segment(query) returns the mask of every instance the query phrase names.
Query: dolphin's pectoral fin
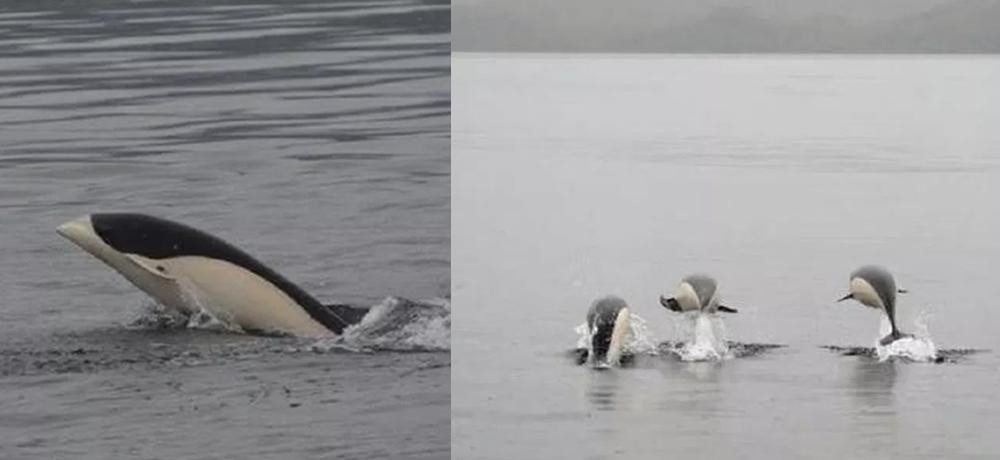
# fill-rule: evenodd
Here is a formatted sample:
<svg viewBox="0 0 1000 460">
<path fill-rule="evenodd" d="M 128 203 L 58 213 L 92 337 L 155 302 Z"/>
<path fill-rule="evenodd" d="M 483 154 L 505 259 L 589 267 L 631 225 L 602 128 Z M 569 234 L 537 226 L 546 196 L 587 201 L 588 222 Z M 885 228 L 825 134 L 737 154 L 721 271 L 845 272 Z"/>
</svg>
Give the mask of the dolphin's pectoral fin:
<svg viewBox="0 0 1000 460">
<path fill-rule="evenodd" d="M 148 272 L 156 276 L 167 280 L 176 281 L 175 277 L 171 275 L 165 265 L 155 260 L 146 258 L 132 254 L 124 254 L 128 259 Z"/>
<path fill-rule="evenodd" d="M 666 298 L 661 295 L 660 300 L 661 305 L 671 311 L 680 312 L 682 311 L 679 302 L 674 298 Z"/>
<path fill-rule="evenodd" d="M 332 304 L 322 306 L 325 308 L 347 325 L 358 324 L 370 310 L 364 307 L 357 307 L 341 304 Z"/>
<path fill-rule="evenodd" d="M 722 312 L 731 313 L 738 313 L 738 310 L 734 308 L 723 305 L 718 305 L 718 310 Z"/>
</svg>

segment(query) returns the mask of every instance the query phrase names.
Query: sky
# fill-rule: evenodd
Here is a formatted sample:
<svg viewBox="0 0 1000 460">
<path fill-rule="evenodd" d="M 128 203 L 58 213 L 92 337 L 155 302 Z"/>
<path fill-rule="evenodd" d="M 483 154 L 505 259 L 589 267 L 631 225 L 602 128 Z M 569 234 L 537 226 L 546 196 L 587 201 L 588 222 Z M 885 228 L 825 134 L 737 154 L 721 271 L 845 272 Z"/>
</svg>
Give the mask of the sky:
<svg viewBox="0 0 1000 460">
<path fill-rule="evenodd" d="M 787 53 L 1000 53 L 1000 0 L 452 0 L 452 38 L 454 51 L 623 52 L 764 52 Z"/>
</svg>

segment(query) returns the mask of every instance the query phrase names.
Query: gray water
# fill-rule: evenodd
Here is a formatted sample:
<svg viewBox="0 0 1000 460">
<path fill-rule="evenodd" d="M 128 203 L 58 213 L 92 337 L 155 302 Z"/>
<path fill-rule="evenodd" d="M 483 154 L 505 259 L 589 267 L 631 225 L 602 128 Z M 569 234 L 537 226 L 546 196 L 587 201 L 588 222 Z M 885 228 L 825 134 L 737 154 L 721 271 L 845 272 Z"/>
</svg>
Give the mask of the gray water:
<svg viewBox="0 0 1000 460">
<path fill-rule="evenodd" d="M 992 57 L 807 56 L 513 55 L 459 54 L 453 61 L 453 299 L 456 304 L 452 382 L 452 439 L 455 458 L 953 458 L 996 455 L 1000 442 L 992 432 L 1000 413 L 1000 341 L 998 216 L 994 205 L 1000 191 L 1000 60 Z M 660 342 L 679 340 L 672 318 L 657 302 L 685 273 L 709 271 L 720 281 L 723 301 L 741 311 L 724 319 L 729 340 L 786 346 L 727 361 L 690 363 L 659 356 L 630 368 L 599 371 L 576 365 L 569 356 L 591 300 L 608 293 L 623 296 Z M 888 265 L 910 293 L 900 297 L 897 313 L 902 330 L 917 333 L 919 322 L 941 350 L 986 349 L 939 364 L 876 360 L 863 356 L 846 356 L 820 346 L 871 347 L 879 335 L 878 313 L 850 302 L 835 303 L 846 291 L 850 271 L 866 262 Z"/>
<path fill-rule="evenodd" d="M 307 2 L 185 1 L 7 2 L 0 7 L 0 393 L 0 458 L 443 458 L 449 451 L 449 366 L 447 310 L 428 310 L 415 329 L 390 314 L 379 331 L 346 344 L 252 337 L 205 328 L 165 327 L 146 296 L 111 270 L 54 233 L 56 225 L 84 214 L 102 211 L 139 211 L 181 221 L 221 236 L 259 258 L 323 301 L 373 306 L 389 296 L 434 300 L 449 292 L 449 5 L 436 1 Z"/>
</svg>

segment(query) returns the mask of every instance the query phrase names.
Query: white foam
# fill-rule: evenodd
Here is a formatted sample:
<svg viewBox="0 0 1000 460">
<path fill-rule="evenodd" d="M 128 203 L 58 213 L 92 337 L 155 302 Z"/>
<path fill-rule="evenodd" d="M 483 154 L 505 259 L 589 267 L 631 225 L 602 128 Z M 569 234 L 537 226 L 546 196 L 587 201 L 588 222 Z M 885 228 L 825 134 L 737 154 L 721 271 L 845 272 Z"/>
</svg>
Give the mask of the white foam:
<svg viewBox="0 0 1000 460">
<path fill-rule="evenodd" d="M 326 351 L 330 349 L 345 349 L 355 351 L 389 350 L 394 351 L 450 351 L 450 301 L 442 298 L 412 302 L 394 297 L 389 297 L 372 307 L 360 323 L 347 327 L 341 336 L 319 339 L 311 347 L 317 351 Z"/>
<path fill-rule="evenodd" d="M 725 327 L 719 314 L 711 314 L 699 312 L 689 312 L 681 315 L 675 320 L 675 327 L 679 336 L 689 338 L 679 347 L 672 351 L 683 361 L 716 361 L 732 358 L 726 339 Z"/>
<path fill-rule="evenodd" d="M 902 338 L 884 346 L 879 341 L 891 332 L 891 326 L 886 315 L 882 315 L 880 326 L 880 337 L 875 340 L 875 348 L 879 361 L 885 361 L 892 358 L 900 358 L 920 362 L 930 362 L 937 359 L 937 349 L 929 335 L 927 325 L 927 315 L 921 313 L 915 321 L 915 336 Z"/>
<path fill-rule="evenodd" d="M 220 331 L 224 331 L 243 332 L 239 327 L 227 322 L 220 320 L 207 310 L 200 308 L 197 312 L 188 316 L 187 328 L 192 329 L 198 329 Z"/>
<path fill-rule="evenodd" d="M 144 304 L 142 310 L 135 315 L 129 322 L 130 327 L 164 329 L 184 328 L 193 329 L 242 333 L 242 329 L 218 318 L 198 304 L 192 306 L 197 309 L 194 313 L 186 314 L 165 306 L 154 301 Z"/>
<path fill-rule="evenodd" d="M 388 297 L 372 307 L 360 322 L 345 329 L 342 335 L 316 339 L 301 349 L 319 352 L 342 350 L 363 352 L 372 351 L 450 351 L 450 300 L 441 298 L 417 301 L 410 301 L 394 297 Z M 184 315 L 173 309 L 154 302 L 145 304 L 143 310 L 129 322 L 130 327 L 145 328 L 183 328 L 243 333 L 240 327 L 215 316 L 194 299 L 193 306 L 198 309 L 194 314 Z"/>
<path fill-rule="evenodd" d="M 127 327 L 144 329 L 148 328 L 159 329 L 174 329 L 186 327 L 190 319 L 188 315 L 183 314 L 175 309 L 166 307 L 151 300 L 143 304 L 141 309 L 133 314 L 127 323 Z"/>
</svg>

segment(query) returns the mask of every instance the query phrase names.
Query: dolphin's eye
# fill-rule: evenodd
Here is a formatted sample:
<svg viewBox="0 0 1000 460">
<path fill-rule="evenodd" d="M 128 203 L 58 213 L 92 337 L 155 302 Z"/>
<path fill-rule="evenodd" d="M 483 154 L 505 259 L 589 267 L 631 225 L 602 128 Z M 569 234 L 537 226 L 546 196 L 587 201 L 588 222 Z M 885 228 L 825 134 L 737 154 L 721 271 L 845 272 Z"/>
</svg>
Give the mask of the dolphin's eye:
<svg viewBox="0 0 1000 460">
<path fill-rule="evenodd" d="M 158 265 L 157 264 L 156 269 L 161 272 L 165 272 L 167 270 L 162 265 Z"/>
</svg>

